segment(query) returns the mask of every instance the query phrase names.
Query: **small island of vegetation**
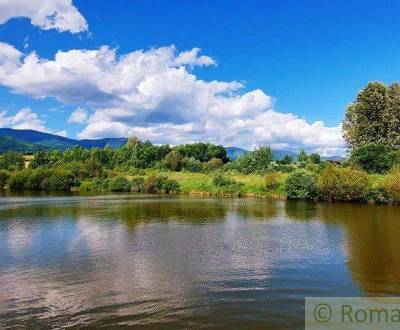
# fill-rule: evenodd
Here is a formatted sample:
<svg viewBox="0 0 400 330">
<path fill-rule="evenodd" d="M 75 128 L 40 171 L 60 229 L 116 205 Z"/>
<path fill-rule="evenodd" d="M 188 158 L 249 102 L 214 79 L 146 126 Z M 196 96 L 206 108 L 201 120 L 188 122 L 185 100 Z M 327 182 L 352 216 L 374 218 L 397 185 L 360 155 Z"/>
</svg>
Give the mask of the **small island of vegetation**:
<svg viewBox="0 0 400 330">
<path fill-rule="evenodd" d="M 303 149 L 296 158 L 288 155 L 279 160 L 274 160 L 271 147 L 263 146 L 245 154 L 233 161 L 229 159 L 224 147 L 208 143 L 198 143 L 174 146 L 164 145 L 155 145 L 148 141 L 144 142 L 135 137 L 130 138 L 124 146 L 114 149 L 110 147 L 85 149 L 79 145 L 64 151 L 54 150 L 39 150 L 28 156 L 16 151 L 7 151 L 0 156 L 0 188 L 15 191 L 25 190 L 68 191 L 131 192 L 216 195 L 221 196 L 251 196 L 281 198 L 384 203 L 400 203 L 400 84 L 393 84 L 389 86 L 373 81 L 360 91 L 355 101 L 348 107 L 343 126 L 343 134 L 349 146 L 349 157 L 342 163 L 323 160 L 318 154 L 307 154 Z"/>
</svg>

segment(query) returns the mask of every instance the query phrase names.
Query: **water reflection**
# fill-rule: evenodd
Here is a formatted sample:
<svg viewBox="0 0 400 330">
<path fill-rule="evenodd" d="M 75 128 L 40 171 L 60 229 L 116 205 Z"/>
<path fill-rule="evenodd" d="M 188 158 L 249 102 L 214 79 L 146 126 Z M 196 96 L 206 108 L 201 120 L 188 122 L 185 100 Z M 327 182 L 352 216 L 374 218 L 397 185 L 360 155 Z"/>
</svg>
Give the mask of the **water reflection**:
<svg viewBox="0 0 400 330">
<path fill-rule="evenodd" d="M 400 294 L 400 273 L 398 213 L 398 208 L 348 204 L 330 204 L 241 199 L 211 199 L 155 196 L 107 195 L 102 196 L 68 196 L 53 198 L 38 196 L 18 197 L 10 196 L 0 199 L 0 327 L 17 325 L 26 327 L 89 326 L 148 326 L 154 328 L 197 328 L 202 324 L 222 328 L 298 328 L 303 326 L 303 296 L 337 295 L 348 296 L 364 294 Z"/>
</svg>

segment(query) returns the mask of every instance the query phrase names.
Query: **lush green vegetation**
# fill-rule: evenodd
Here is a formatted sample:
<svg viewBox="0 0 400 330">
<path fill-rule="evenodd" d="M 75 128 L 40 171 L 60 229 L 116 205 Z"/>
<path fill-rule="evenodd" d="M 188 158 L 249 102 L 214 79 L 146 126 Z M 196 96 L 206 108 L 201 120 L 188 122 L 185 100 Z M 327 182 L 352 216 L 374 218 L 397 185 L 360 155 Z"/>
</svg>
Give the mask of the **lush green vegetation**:
<svg viewBox="0 0 400 330">
<path fill-rule="evenodd" d="M 78 191 L 166 193 L 200 194 L 225 196 L 262 196 L 266 197 L 339 201 L 348 201 L 390 203 L 400 201 L 400 167 L 394 167 L 387 175 L 377 174 L 371 175 L 354 163 L 355 156 L 348 163 L 341 166 L 333 165 L 321 160 L 318 154 L 308 154 L 302 151 L 296 161 L 290 156 L 285 157 L 280 161 L 274 161 L 270 147 L 261 147 L 240 157 L 234 162 L 228 161 L 224 147 L 202 143 L 172 147 L 166 145 L 158 146 L 131 137 L 125 146 L 115 149 L 108 147 L 87 149 L 76 147 L 63 151 L 38 151 L 27 164 L 22 154 L 15 152 L 6 152 L 0 156 L 0 187 L 11 190 Z"/>
<path fill-rule="evenodd" d="M 78 146 L 62 151 L 56 150 L 51 151 L 39 150 L 29 160 L 20 152 L 8 151 L 0 155 L 0 188 L 14 190 L 42 190 L 49 191 L 64 190 L 127 192 L 200 194 L 239 196 L 260 196 L 299 199 L 388 203 L 400 203 L 400 96 L 400 85 L 395 84 L 388 86 L 375 82 L 367 85 L 359 94 L 354 103 L 349 106 L 343 126 L 344 134 L 350 147 L 348 160 L 341 164 L 331 164 L 323 159 L 317 154 L 307 154 L 303 149 L 296 158 L 289 154 L 276 162 L 270 147 L 260 147 L 251 152 L 245 152 L 233 162 L 229 160 L 224 147 L 207 143 L 186 144 L 173 147 L 166 145 L 154 145 L 147 141 L 143 142 L 134 137 L 127 140 L 126 144 L 116 149 L 109 147 L 88 149 Z"/>
</svg>

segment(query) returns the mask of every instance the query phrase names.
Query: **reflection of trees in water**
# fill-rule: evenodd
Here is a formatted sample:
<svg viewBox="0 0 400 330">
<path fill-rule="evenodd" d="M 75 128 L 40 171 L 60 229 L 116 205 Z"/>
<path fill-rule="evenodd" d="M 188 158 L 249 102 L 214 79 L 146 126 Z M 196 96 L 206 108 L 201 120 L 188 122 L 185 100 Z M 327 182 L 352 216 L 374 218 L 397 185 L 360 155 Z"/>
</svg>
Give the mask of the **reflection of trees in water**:
<svg viewBox="0 0 400 330">
<path fill-rule="evenodd" d="M 349 268 L 353 277 L 358 281 L 364 290 L 371 293 L 377 292 L 400 293 L 400 229 L 399 225 L 400 217 L 400 209 L 396 207 L 368 205 L 347 204 L 341 203 L 327 203 L 318 209 L 318 217 L 328 224 L 339 224 L 345 229 Z"/>
<path fill-rule="evenodd" d="M 286 215 L 289 219 L 294 220 L 309 220 L 316 219 L 318 206 L 318 203 L 316 203 L 305 201 L 299 201 L 290 200 L 286 201 L 285 206 Z"/>
<path fill-rule="evenodd" d="M 279 216 L 284 217 L 285 201 L 281 200 L 273 200 L 251 199 L 241 199 L 236 201 L 235 205 L 235 209 L 236 213 L 242 217 L 247 220 L 259 220 L 261 219 L 266 220 L 270 220 L 279 217 Z"/>
<path fill-rule="evenodd" d="M 150 196 L 134 198 L 121 195 L 121 198 L 91 198 L 83 199 L 65 198 L 58 200 L 50 200 L 47 202 L 34 201 L 30 204 L 12 206 L 5 209 L 0 209 L 0 219 L 21 219 L 40 218 L 54 220 L 58 218 L 68 218 L 77 219 L 83 217 L 101 220 L 113 219 L 122 221 L 130 226 L 155 221 L 159 222 L 170 221 L 185 221 L 193 223 L 201 223 L 211 221 L 220 221 L 224 219 L 229 206 L 228 204 L 221 201 L 209 199 L 169 198 L 154 196 Z"/>
</svg>

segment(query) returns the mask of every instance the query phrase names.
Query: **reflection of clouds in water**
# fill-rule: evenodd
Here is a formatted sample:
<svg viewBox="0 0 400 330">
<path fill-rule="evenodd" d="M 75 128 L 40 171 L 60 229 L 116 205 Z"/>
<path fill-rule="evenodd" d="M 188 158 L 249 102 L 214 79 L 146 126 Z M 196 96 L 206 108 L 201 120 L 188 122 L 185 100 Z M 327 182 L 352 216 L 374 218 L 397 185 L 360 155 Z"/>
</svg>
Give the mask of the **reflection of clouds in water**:
<svg viewBox="0 0 400 330">
<path fill-rule="evenodd" d="M 36 230 L 33 226 L 28 223 L 22 221 L 20 222 L 12 222 L 9 227 L 7 231 L 8 235 L 7 239 L 8 243 L 8 247 L 13 255 L 13 256 L 17 256 L 25 253 L 30 247 L 34 238 L 35 240 Z"/>
</svg>

